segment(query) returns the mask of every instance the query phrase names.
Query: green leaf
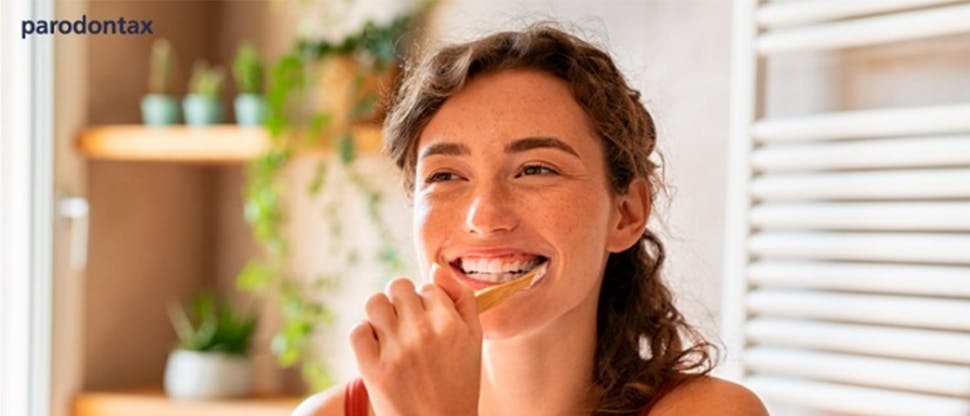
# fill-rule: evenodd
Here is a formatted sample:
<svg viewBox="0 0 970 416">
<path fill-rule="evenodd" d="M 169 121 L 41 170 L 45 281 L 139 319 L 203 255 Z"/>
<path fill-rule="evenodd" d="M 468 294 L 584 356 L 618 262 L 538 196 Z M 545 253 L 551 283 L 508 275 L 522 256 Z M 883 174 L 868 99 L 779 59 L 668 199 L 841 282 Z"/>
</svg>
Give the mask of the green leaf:
<svg viewBox="0 0 970 416">
<path fill-rule="evenodd" d="M 379 212 L 380 204 L 382 200 L 382 195 L 378 192 L 367 192 L 367 206 L 368 214 L 373 218 L 379 218 Z"/>
<path fill-rule="evenodd" d="M 317 144 L 325 129 L 331 124 L 332 114 L 328 112 L 314 114 L 311 118 L 306 144 L 309 146 L 313 146 Z"/>
<path fill-rule="evenodd" d="M 336 383 L 335 379 L 328 366 L 324 363 L 316 359 L 305 361 L 301 368 L 301 372 L 303 379 L 307 381 L 310 386 L 311 391 L 322 391 L 327 389 Z"/>
<path fill-rule="evenodd" d="M 282 332 L 285 338 L 289 340 L 298 340 L 307 338 L 308 335 L 312 333 L 313 325 L 308 322 L 302 321 L 289 321 L 284 326 Z"/>
<path fill-rule="evenodd" d="M 275 270 L 264 263 L 256 260 L 250 260 L 237 276 L 236 283 L 237 287 L 242 290 L 253 292 L 264 290 L 276 275 Z"/>
<path fill-rule="evenodd" d="M 285 128 L 287 123 L 285 118 L 280 112 L 268 111 L 264 125 L 268 131 L 271 138 L 278 138 L 281 134 Z"/>
<path fill-rule="evenodd" d="M 350 134 L 346 134 L 340 137 L 338 144 L 338 150 L 340 157 L 341 163 L 348 164 L 355 159 L 356 153 L 355 142 L 353 138 Z"/>
<path fill-rule="evenodd" d="M 169 94 L 171 91 L 171 77 L 174 64 L 174 55 L 170 43 L 166 38 L 157 37 L 153 43 L 151 49 L 149 69 L 149 92 L 157 94 Z"/>
<path fill-rule="evenodd" d="M 281 367 L 286 368 L 290 367 L 298 362 L 300 358 L 300 350 L 294 346 L 292 344 L 286 337 L 281 334 L 276 334 L 271 341 L 271 351 L 277 356 L 277 360 Z"/>
<path fill-rule="evenodd" d="M 273 68 L 270 88 L 266 95 L 267 105 L 267 126 L 272 137 L 279 137 L 287 126 L 287 116 L 288 104 L 293 97 L 292 93 L 301 89 L 305 84 L 304 63 L 300 56 L 291 53 L 282 57 Z"/>
<path fill-rule="evenodd" d="M 225 75 L 222 67 L 210 67 L 206 61 L 201 59 L 194 62 L 191 77 L 189 81 L 189 93 L 196 94 L 205 96 L 218 98 Z"/>
<path fill-rule="evenodd" d="M 368 95 L 359 100 L 355 103 L 350 116 L 353 120 L 359 120 L 373 112 L 379 97 L 375 94 L 368 94 Z"/>
<path fill-rule="evenodd" d="M 236 81 L 238 90 L 242 93 L 248 93 L 257 94 L 261 92 L 263 80 L 263 66 L 260 60 L 258 53 L 255 48 L 251 43 L 243 43 L 238 49 L 233 64 L 233 74 Z"/>
<path fill-rule="evenodd" d="M 322 158 L 317 164 L 313 175 L 307 187 L 307 191 L 310 196 L 318 196 L 323 186 L 327 171 L 328 165 Z"/>
<path fill-rule="evenodd" d="M 315 288 L 325 290 L 335 290 L 341 288 L 341 281 L 339 276 L 333 275 L 322 275 L 317 275 L 313 282 Z"/>
<path fill-rule="evenodd" d="M 239 312 L 229 303 L 219 299 L 209 292 L 201 292 L 192 299 L 192 309 L 193 313 L 190 317 L 182 308 L 173 306 L 169 311 L 171 322 L 179 338 L 179 348 L 197 351 L 219 351 L 236 354 L 245 354 L 248 348 L 248 342 L 255 329 L 256 321 L 255 314 L 250 313 L 244 314 Z"/>
<path fill-rule="evenodd" d="M 193 336 L 195 330 L 190 319 L 181 306 L 172 305 L 169 309 L 169 317 L 177 336 L 180 341 L 180 347 L 190 349 Z"/>
</svg>

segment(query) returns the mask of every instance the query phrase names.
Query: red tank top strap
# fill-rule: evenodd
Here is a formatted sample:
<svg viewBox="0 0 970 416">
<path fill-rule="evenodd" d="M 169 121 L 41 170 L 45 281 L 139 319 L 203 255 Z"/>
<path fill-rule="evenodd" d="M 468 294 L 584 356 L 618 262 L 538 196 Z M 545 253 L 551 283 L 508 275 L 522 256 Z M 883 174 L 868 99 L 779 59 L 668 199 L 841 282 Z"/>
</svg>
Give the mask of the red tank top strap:
<svg viewBox="0 0 970 416">
<path fill-rule="evenodd" d="M 362 379 L 358 378 L 346 384 L 344 396 L 344 416 L 368 416 L 369 399 L 367 391 Z"/>
</svg>

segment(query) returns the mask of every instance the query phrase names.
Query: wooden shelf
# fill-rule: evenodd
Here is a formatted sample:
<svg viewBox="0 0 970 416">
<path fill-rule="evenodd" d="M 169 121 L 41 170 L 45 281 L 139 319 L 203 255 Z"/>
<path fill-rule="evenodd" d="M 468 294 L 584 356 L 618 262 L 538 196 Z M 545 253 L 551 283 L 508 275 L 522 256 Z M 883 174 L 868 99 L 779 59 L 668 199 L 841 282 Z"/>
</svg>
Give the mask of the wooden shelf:
<svg viewBox="0 0 970 416">
<path fill-rule="evenodd" d="M 261 397 L 214 401 L 178 401 L 167 398 L 159 387 L 135 390 L 112 392 L 87 392 L 79 394 L 74 401 L 73 416 L 230 416 L 289 416 L 300 402 L 300 397 Z"/>
<path fill-rule="evenodd" d="M 110 160 L 196 162 L 203 163 L 236 163 L 248 160 L 266 150 L 268 141 L 264 130 L 260 128 L 243 128 L 232 125 L 221 125 L 196 128 L 185 126 L 149 127 L 141 125 L 109 125 L 89 128 L 83 131 L 78 139 L 78 146 L 81 152 L 90 159 Z"/>
<path fill-rule="evenodd" d="M 80 152 L 90 159 L 97 160 L 185 162 L 192 163 L 241 163 L 249 160 L 266 150 L 269 144 L 265 129 L 258 127 L 241 127 L 234 125 L 219 125 L 204 127 L 173 126 L 159 127 L 150 127 L 142 125 L 108 125 L 88 128 L 81 132 L 77 144 Z M 379 152 L 381 139 L 380 125 L 361 125 L 353 128 L 359 151 L 365 154 L 375 154 Z"/>
</svg>

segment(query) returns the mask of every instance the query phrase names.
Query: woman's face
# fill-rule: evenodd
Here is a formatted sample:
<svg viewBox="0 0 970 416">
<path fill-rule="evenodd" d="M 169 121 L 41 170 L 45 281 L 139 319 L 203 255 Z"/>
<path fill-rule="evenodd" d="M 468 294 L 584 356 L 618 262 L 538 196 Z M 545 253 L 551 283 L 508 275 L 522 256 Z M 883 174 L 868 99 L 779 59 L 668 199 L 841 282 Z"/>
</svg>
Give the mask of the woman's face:
<svg viewBox="0 0 970 416">
<path fill-rule="evenodd" d="M 548 272 L 538 284 L 481 316 L 486 338 L 502 338 L 538 329 L 582 306 L 595 310 L 602 273 L 609 252 L 623 250 L 630 245 L 617 236 L 623 218 L 616 199 L 608 189 L 603 151 L 582 108 L 576 102 L 565 83 L 549 75 L 535 71 L 510 70 L 474 77 L 463 89 L 446 101 L 419 137 L 414 194 L 414 233 L 422 269 L 425 275 L 433 261 L 451 269 L 456 278 L 476 291 L 515 277 L 515 272 L 532 267 L 537 261 L 548 260 Z"/>
</svg>

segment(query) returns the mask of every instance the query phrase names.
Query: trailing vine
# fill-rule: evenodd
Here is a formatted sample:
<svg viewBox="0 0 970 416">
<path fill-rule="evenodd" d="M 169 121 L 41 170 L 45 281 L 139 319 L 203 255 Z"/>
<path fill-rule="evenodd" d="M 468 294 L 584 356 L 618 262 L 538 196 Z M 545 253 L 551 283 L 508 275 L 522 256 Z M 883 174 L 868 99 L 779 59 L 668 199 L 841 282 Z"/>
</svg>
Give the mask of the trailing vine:
<svg viewBox="0 0 970 416">
<path fill-rule="evenodd" d="M 311 278 L 291 275 L 285 267 L 291 249 L 282 229 L 287 220 L 279 176 L 301 149 L 322 145 L 320 138 L 329 135 L 331 148 L 336 150 L 338 162 L 332 166 L 321 157 L 306 187 L 307 194 L 317 198 L 327 186 L 326 179 L 329 169 L 345 169 L 349 183 L 365 198 L 367 217 L 377 232 L 379 247 L 376 253 L 363 253 L 384 266 L 386 276 L 400 275 L 405 267 L 393 240 L 389 225 L 379 210 L 384 194 L 358 170 L 356 140 L 350 127 L 372 114 L 378 101 L 376 93 L 361 95 L 365 77 L 385 73 L 395 65 L 399 40 L 417 16 L 403 16 L 384 27 L 368 23 L 361 32 L 338 43 L 299 41 L 292 52 L 281 58 L 273 68 L 267 99 L 268 114 L 265 125 L 270 137 L 270 147 L 247 165 L 244 215 L 252 230 L 253 237 L 263 250 L 262 256 L 250 260 L 237 277 L 237 287 L 259 296 L 278 295 L 283 323 L 271 342 L 271 349 L 283 368 L 300 363 L 303 378 L 312 390 L 320 390 L 333 384 L 334 379 L 324 361 L 315 353 L 311 340 L 319 330 L 333 322 L 335 314 L 321 299 L 323 294 L 339 288 L 339 276 L 322 275 Z M 351 93 L 356 97 L 346 123 L 338 124 L 332 113 L 314 108 L 308 94 L 314 83 L 313 63 L 334 56 L 352 56 L 362 65 L 353 82 Z M 332 199 L 325 207 L 327 230 L 334 242 L 344 238 L 337 199 Z M 353 249 L 342 253 L 347 270 L 359 264 L 362 254 Z M 349 126 L 334 133 L 334 125 Z"/>
</svg>

